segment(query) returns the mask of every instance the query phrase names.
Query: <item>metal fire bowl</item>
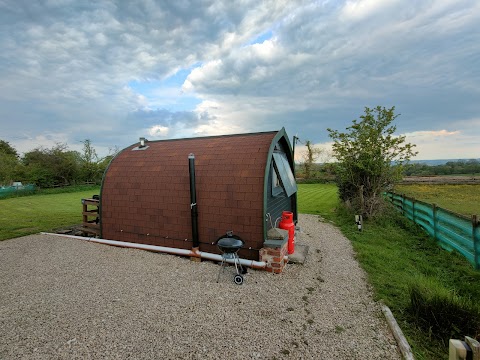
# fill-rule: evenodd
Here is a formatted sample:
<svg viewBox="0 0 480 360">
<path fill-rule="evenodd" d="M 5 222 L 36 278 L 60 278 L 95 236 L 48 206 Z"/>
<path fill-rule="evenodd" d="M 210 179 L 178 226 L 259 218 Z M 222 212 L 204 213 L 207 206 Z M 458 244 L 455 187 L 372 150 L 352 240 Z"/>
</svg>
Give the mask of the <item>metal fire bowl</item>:
<svg viewBox="0 0 480 360">
<path fill-rule="evenodd" d="M 217 245 L 222 252 L 227 253 L 234 253 L 244 246 L 244 241 L 240 239 L 232 237 L 223 237 L 225 238 L 221 238 L 217 241 Z"/>
</svg>

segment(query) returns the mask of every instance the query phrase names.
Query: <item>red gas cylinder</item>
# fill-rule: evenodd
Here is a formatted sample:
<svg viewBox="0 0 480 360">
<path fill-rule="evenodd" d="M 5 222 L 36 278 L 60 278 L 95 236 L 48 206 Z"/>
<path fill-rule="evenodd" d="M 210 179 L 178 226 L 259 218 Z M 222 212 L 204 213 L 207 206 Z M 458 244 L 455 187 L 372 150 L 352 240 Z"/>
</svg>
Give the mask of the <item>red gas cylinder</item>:
<svg viewBox="0 0 480 360">
<path fill-rule="evenodd" d="M 282 229 L 287 230 L 289 235 L 288 240 L 288 254 L 294 254 L 295 242 L 294 238 L 295 234 L 295 226 L 293 222 L 293 213 L 288 211 L 283 211 L 282 214 L 282 219 L 279 224 L 279 228 Z"/>
</svg>

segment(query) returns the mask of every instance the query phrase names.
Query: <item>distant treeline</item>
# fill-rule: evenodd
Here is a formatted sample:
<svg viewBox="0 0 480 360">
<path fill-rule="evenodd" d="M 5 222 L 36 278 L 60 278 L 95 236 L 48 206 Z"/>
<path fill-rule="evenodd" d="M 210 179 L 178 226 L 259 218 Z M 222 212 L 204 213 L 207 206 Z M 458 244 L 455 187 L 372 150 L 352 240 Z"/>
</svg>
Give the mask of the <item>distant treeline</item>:
<svg viewBox="0 0 480 360">
<path fill-rule="evenodd" d="M 49 187 L 63 186 L 87 183 L 93 183 L 97 184 L 101 182 L 104 171 L 115 154 L 115 149 L 111 150 L 111 154 L 103 158 L 98 157 L 96 151 L 89 140 L 83 140 L 83 152 L 69 150 L 67 144 L 58 144 L 51 148 L 36 148 L 20 156 L 14 146 L 3 140 L 0 140 L 0 185 L 8 186 L 15 182 L 21 182 L 24 184 L 34 184 L 42 188 Z"/>
<path fill-rule="evenodd" d="M 469 174 L 474 175 L 480 173 L 480 161 L 474 159 L 463 161 L 464 160 L 455 161 L 451 161 L 441 165 L 437 165 L 433 166 L 425 164 L 419 163 L 415 163 L 407 165 L 404 172 L 404 175 L 409 176 L 418 176 L 441 175 Z"/>
<path fill-rule="evenodd" d="M 405 176 L 423 176 L 446 175 L 480 175 L 480 161 L 476 159 L 466 160 L 450 161 L 440 165 L 430 165 L 423 163 L 411 163 L 405 166 L 404 173 Z M 296 163 L 296 175 L 300 182 L 320 182 L 331 181 L 335 178 L 336 172 L 336 163 L 331 163 L 322 164 L 314 163 L 310 171 L 311 177 L 306 177 L 303 165 Z"/>
<path fill-rule="evenodd" d="M 84 140 L 82 152 L 69 150 L 67 144 L 58 144 L 50 148 L 38 147 L 20 156 L 14 146 L 5 141 L 0 139 L 0 186 L 8 186 L 19 181 L 25 184 L 34 184 L 42 188 L 89 183 L 99 184 L 106 168 L 118 149 L 111 149 L 110 155 L 100 158 L 90 140 Z M 406 166 L 404 175 L 409 176 L 449 175 L 462 174 L 480 175 L 480 161 L 476 159 L 468 160 L 451 161 L 444 164 L 435 166 L 419 163 L 412 163 Z M 304 164 L 296 164 L 296 176 L 303 181 L 323 182 L 334 180 L 336 173 L 336 163 L 327 163 L 321 164 L 315 163 L 306 171 Z"/>
</svg>

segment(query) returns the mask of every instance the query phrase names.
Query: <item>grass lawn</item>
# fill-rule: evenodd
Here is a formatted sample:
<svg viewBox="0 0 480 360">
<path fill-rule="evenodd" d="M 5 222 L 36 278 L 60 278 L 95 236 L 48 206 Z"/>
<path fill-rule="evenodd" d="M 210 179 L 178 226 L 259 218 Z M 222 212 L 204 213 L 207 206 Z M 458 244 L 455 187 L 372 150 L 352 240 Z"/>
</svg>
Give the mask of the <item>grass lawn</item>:
<svg viewBox="0 0 480 360">
<path fill-rule="evenodd" d="M 421 330 L 414 324 L 412 315 L 407 310 L 410 304 L 409 285 L 421 281 L 431 281 L 441 288 L 455 292 L 463 298 L 480 299 L 480 271 L 475 271 L 466 259 L 455 253 L 450 253 L 442 249 L 417 226 L 394 211 L 375 221 L 367 221 L 364 225 L 364 232 L 357 231 L 353 216 L 338 206 L 336 186 L 317 184 L 313 185 L 299 184 L 298 202 L 300 212 L 319 214 L 334 222 L 351 241 L 357 255 L 357 259 L 366 272 L 373 287 L 376 300 L 381 300 L 390 307 L 413 349 L 416 359 L 448 359 L 448 346 L 427 333 L 428 331 Z"/>
<path fill-rule="evenodd" d="M 83 190 L 79 192 L 64 193 L 44 194 L 0 199 L 0 240 L 18 237 L 42 231 L 49 231 L 56 228 L 78 224 L 82 222 L 82 211 L 81 198 L 90 198 L 95 194 L 99 194 L 100 187 L 92 187 L 87 190 Z"/>
<path fill-rule="evenodd" d="M 301 213 L 315 214 L 325 216 L 332 215 L 339 202 L 337 192 L 337 188 L 335 184 L 298 184 L 298 211 Z"/>
<path fill-rule="evenodd" d="M 443 185 L 419 184 L 414 184 L 410 185 L 397 185 L 395 192 L 400 194 L 404 193 L 406 195 L 430 203 L 434 203 L 441 207 L 463 215 L 470 216 L 474 214 L 480 215 L 480 185 L 453 185 L 447 184 Z"/>
</svg>

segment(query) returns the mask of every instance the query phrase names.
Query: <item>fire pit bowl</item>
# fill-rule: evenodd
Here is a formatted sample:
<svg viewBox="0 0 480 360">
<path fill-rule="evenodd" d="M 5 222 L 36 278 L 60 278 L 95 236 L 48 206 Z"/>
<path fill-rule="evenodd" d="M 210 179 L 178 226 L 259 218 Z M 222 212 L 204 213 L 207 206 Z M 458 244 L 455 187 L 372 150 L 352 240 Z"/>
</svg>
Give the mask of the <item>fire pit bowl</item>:
<svg viewBox="0 0 480 360">
<path fill-rule="evenodd" d="M 232 237 L 223 237 L 217 240 L 217 245 L 220 250 L 225 253 L 235 253 L 244 246 L 244 241 L 239 238 L 235 236 L 230 236 Z"/>
</svg>

